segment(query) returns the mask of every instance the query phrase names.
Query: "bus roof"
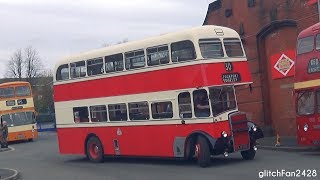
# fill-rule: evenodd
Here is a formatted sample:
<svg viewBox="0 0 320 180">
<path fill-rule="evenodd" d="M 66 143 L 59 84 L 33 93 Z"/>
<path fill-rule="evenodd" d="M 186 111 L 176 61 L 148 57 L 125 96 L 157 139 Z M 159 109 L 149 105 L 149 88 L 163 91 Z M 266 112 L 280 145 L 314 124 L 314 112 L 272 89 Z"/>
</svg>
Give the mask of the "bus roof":
<svg viewBox="0 0 320 180">
<path fill-rule="evenodd" d="M 203 38 L 212 38 L 215 34 L 216 38 L 227 37 L 240 38 L 238 34 L 235 30 L 226 27 L 211 25 L 207 25 L 203 26 L 195 27 L 180 31 L 169 33 L 164 34 L 157 36 L 135 41 L 114 45 L 106 47 L 85 52 L 74 55 L 69 56 L 62 59 L 56 64 L 56 69 L 60 65 L 83 60 L 93 59 L 98 57 L 102 57 L 108 55 L 110 55 L 138 50 L 145 48 L 158 46 L 184 40 L 197 40 Z M 223 35 L 216 35 L 217 33 L 222 31 L 223 31 Z"/>
<path fill-rule="evenodd" d="M 298 39 L 306 37 L 314 34 L 320 32 L 320 22 L 318 23 L 317 23 L 305 29 L 299 33 L 298 38 Z"/>
<path fill-rule="evenodd" d="M 12 82 L 8 82 L 0 84 L 0 87 L 17 86 L 20 85 L 28 85 L 31 83 L 24 81 L 14 81 Z"/>
</svg>

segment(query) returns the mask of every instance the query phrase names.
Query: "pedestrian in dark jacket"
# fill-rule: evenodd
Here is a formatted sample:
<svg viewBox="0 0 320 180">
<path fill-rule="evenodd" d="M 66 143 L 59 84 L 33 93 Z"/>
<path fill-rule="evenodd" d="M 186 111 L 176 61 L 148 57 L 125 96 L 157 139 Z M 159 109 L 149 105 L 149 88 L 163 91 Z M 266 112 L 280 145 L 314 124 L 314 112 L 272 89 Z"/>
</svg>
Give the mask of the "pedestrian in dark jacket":
<svg viewBox="0 0 320 180">
<path fill-rule="evenodd" d="M 0 125 L 0 138 L 1 148 L 7 148 L 8 146 L 7 140 L 8 136 L 8 129 L 6 121 L 2 121 Z"/>
</svg>

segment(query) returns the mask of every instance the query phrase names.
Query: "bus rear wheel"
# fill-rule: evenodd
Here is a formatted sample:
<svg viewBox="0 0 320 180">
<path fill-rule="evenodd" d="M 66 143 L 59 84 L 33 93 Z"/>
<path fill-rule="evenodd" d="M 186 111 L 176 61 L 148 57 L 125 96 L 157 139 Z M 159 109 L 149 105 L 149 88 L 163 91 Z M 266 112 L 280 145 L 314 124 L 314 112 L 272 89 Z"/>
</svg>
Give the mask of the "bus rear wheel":
<svg viewBox="0 0 320 180">
<path fill-rule="evenodd" d="M 200 167 L 206 167 L 210 166 L 211 162 L 211 157 L 209 145 L 207 140 L 202 136 L 198 136 L 197 141 L 195 145 L 195 156 L 197 159 L 198 163 Z"/>
<path fill-rule="evenodd" d="M 98 163 L 100 163 L 104 161 L 104 153 L 102 145 L 100 141 L 97 137 L 94 136 L 89 138 L 86 144 L 86 155 L 90 161 Z"/>
</svg>

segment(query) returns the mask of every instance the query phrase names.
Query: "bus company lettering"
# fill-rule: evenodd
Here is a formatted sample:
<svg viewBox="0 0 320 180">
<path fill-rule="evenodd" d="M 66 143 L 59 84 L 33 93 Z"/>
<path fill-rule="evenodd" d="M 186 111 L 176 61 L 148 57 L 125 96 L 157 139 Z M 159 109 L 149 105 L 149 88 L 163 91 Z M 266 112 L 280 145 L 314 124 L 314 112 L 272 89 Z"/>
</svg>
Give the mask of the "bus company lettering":
<svg viewBox="0 0 320 180">
<path fill-rule="evenodd" d="M 314 59 L 310 59 L 308 66 L 308 73 L 311 73 L 320 72 L 320 63 L 318 58 L 312 58 Z"/>
</svg>

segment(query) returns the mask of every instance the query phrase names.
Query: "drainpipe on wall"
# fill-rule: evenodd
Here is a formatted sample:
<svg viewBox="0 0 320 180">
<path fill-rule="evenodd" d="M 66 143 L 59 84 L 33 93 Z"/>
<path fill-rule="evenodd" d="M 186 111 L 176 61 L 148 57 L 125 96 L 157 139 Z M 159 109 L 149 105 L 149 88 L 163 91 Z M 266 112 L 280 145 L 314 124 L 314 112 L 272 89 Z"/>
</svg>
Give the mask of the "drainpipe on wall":
<svg viewBox="0 0 320 180">
<path fill-rule="evenodd" d="M 318 0 L 318 4 L 316 5 L 318 5 L 318 9 L 319 21 L 320 23 L 320 0 Z"/>
</svg>

